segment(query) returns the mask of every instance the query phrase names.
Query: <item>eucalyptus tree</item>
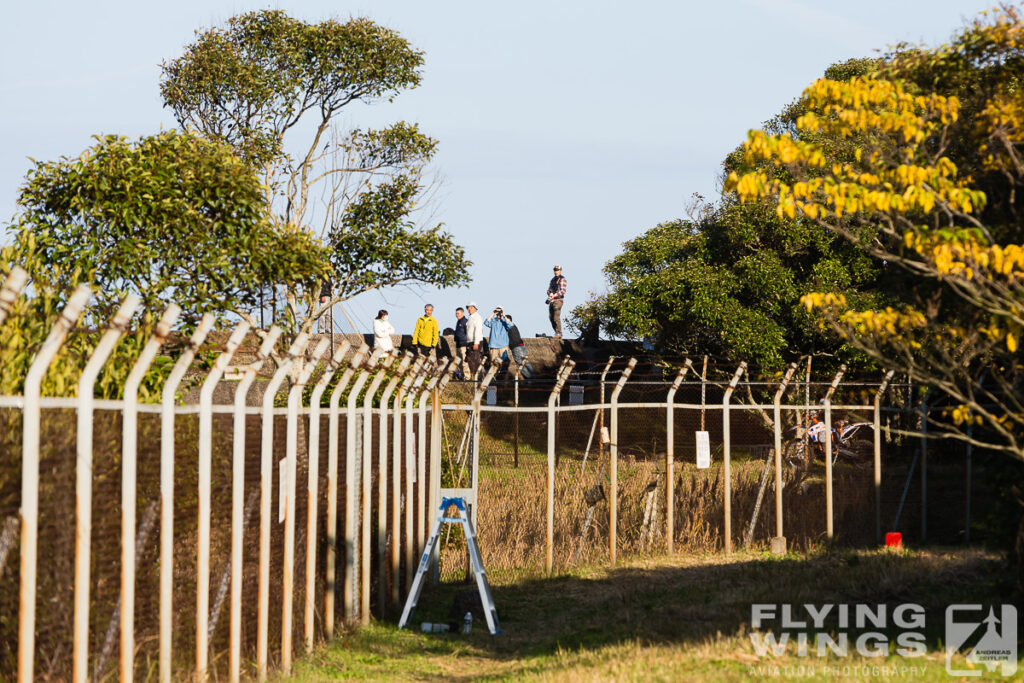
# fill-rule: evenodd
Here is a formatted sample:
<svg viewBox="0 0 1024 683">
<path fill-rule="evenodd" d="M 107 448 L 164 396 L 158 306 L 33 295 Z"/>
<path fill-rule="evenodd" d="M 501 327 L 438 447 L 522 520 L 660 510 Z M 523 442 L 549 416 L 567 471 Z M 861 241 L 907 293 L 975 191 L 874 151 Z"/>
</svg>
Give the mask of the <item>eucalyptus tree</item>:
<svg viewBox="0 0 1024 683">
<path fill-rule="evenodd" d="M 162 64 L 161 94 L 181 126 L 230 145 L 262 178 L 266 208 L 282 231 L 309 234 L 324 250 L 327 275 L 317 284 L 292 278 L 282 269 L 262 292 L 281 292 L 287 304 L 281 321 L 295 331 L 306 329 L 331 305 L 372 289 L 407 283 L 422 283 L 446 287 L 467 283 L 470 261 L 441 224 L 423 224 L 416 219 L 428 186 L 426 171 L 438 144 L 411 123 L 399 122 L 381 129 L 341 130 L 338 119 L 355 103 L 370 104 L 391 99 L 421 83 L 423 55 L 396 32 L 364 18 L 306 24 L 279 10 L 260 10 L 233 17 L 223 26 L 201 31 L 180 57 Z M 239 311 L 252 321 L 252 309 Z"/>
</svg>

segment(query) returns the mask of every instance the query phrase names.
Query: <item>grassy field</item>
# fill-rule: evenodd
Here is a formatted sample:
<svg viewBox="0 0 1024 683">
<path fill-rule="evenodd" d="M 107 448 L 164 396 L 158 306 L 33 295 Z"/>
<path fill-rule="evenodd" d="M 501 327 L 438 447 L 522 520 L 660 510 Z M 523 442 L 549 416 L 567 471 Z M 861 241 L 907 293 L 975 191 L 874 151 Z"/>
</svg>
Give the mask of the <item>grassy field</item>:
<svg viewBox="0 0 1024 683">
<path fill-rule="evenodd" d="M 742 680 L 753 678 L 780 680 L 951 680 L 945 671 L 942 640 L 946 605 L 957 603 L 999 603 L 1007 593 L 1001 582 L 1001 564 L 995 557 L 978 550 L 933 550 L 894 552 L 879 551 L 827 551 L 776 558 L 766 554 L 745 553 L 631 560 L 614 569 L 584 568 L 548 579 L 524 578 L 505 573 L 494 578 L 494 592 L 504 634 L 492 637 L 481 619 L 475 619 L 473 634 L 421 634 L 418 622 L 448 620 L 453 595 L 467 585 L 447 585 L 425 591 L 416 616 L 416 630 L 397 631 L 394 620 L 343 633 L 335 642 L 297 664 L 298 681 L 315 681 L 351 678 L 402 680 Z M 847 657 L 787 656 L 758 658 L 750 640 L 751 603 L 848 603 L 894 605 L 915 602 L 925 608 L 927 654 L 913 659 L 895 655 L 867 658 L 852 653 Z M 889 629 L 884 629 L 893 641 L 900 629 Z M 997 671 L 982 678 L 999 679 Z"/>
</svg>

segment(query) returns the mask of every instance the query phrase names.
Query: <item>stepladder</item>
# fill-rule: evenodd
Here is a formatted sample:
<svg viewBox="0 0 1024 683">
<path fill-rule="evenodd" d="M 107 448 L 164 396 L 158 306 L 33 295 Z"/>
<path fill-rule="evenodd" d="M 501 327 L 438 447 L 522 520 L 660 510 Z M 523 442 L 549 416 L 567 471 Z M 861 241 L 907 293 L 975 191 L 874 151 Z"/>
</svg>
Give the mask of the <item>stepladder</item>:
<svg viewBox="0 0 1024 683">
<path fill-rule="evenodd" d="M 496 609 L 479 548 L 474 528 L 464 499 L 459 497 L 443 498 L 438 510 L 438 515 L 424 550 L 398 625 L 402 628 L 408 626 L 419 600 L 431 566 L 431 559 L 445 524 L 462 524 L 470 560 L 470 568 L 476 583 L 484 613 L 490 633 L 495 636 L 501 633 Z M 447 511 L 454 506 L 458 512 L 458 516 L 448 516 Z"/>
</svg>

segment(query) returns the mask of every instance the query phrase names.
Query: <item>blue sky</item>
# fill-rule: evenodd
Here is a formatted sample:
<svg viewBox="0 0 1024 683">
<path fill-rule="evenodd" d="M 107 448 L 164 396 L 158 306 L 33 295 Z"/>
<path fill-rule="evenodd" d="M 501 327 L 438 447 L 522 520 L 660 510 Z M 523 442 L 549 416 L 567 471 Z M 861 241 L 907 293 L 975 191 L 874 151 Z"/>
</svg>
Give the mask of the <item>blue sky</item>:
<svg viewBox="0 0 1024 683">
<path fill-rule="evenodd" d="M 30 160 L 80 154 L 94 134 L 146 135 L 177 125 L 159 99 L 159 63 L 178 56 L 197 29 L 219 24 L 234 14 L 267 7 L 280 8 L 305 21 L 364 15 L 398 30 L 426 55 L 423 85 L 388 104 L 354 108 L 347 116 L 351 126 L 380 126 L 395 120 L 415 121 L 441 143 L 435 169 L 442 181 L 430 210 L 465 247 L 474 263 L 470 288 L 442 291 L 419 287 L 362 295 L 346 307 L 357 328 L 367 332 L 377 308 L 387 308 L 397 329 L 409 333 L 425 302 L 433 303 L 443 327 L 452 324 L 454 308 L 474 298 L 485 311 L 499 304 L 515 316 L 524 335 L 550 331 L 542 298 L 554 263 L 562 264 L 569 282 L 567 309 L 606 287 L 600 269 L 627 241 L 662 221 L 683 217 L 692 193 L 715 197 L 721 159 L 744 139 L 747 130 L 770 118 L 833 62 L 870 55 L 900 41 L 937 45 L 992 1 L 864 0 L 844 3 L 789 0 L 741 0 L 721 2 L 417 2 L 410 0 L 263 3 L 184 0 L 173 2 L 38 2 L 7 6 L 0 30 L 0 106 L 0 219 L 10 218 Z M 339 314 L 339 329 L 351 330 Z"/>
</svg>

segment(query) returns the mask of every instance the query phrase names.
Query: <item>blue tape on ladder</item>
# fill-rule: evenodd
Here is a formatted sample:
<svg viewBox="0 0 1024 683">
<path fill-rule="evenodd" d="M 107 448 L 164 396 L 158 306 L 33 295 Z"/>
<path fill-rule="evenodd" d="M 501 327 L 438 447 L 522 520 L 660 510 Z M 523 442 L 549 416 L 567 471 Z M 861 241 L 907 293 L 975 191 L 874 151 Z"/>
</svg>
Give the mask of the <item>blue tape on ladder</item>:
<svg viewBox="0 0 1024 683">
<path fill-rule="evenodd" d="M 439 508 L 442 512 L 452 505 L 456 506 L 460 511 L 465 512 L 466 510 L 464 499 L 460 497 L 453 497 L 451 498 L 443 498 Z"/>
</svg>

